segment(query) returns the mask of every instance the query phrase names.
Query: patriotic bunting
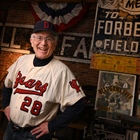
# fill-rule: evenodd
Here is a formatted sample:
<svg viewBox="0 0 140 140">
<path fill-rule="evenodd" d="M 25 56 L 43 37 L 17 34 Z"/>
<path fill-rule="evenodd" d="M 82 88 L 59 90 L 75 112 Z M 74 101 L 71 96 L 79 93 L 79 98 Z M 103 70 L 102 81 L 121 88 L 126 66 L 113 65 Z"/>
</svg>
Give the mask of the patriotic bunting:
<svg viewBox="0 0 140 140">
<path fill-rule="evenodd" d="M 88 10 L 89 9 L 89 5 L 87 5 L 83 6 L 82 4 L 70 3 L 53 3 L 37 2 L 39 3 L 35 2 L 30 4 L 32 5 L 31 6 L 32 12 L 34 16 L 36 21 L 42 20 L 46 20 L 51 22 L 55 25 L 57 32 L 62 31 L 77 23 L 85 14 Z"/>
</svg>

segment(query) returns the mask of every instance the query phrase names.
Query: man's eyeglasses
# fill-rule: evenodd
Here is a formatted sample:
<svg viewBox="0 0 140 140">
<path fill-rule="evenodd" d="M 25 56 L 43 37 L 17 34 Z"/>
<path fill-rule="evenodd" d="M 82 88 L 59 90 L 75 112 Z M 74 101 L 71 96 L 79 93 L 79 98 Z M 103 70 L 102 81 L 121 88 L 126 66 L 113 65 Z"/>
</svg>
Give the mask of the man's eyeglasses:
<svg viewBox="0 0 140 140">
<path fill-rule="evenodd" d="M 50 37 L 45 37 L 45 38 L 41 36 L 33 36 L 34 40 L 37 42 L 42 42 L 44 40 L 49 43 L 52 43 L 54 40 L 54 38 Z"/>
</svg>

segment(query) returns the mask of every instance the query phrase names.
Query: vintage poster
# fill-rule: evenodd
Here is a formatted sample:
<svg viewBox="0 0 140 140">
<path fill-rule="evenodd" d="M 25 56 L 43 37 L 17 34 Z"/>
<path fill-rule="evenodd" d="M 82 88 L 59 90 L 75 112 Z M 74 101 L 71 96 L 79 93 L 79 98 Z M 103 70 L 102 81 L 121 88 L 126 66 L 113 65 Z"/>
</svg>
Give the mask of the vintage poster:
<svg viewBox="0 0 140 140">
<path fill-rule="evenodd" d="M 95 105 L 95 108 L 97 116 L 102 117 L 104 117 L 110 119 L 116 119 L 118 114 L 123 114 L 132 116 L 133 112 L 133 104 L 134 100 L 135 92 L 136 76 L 135 75 L 119 73 L 104 71 L 100 71 L 99 74 L 97 89 Z"/>
<path fill-rule="evenodd" d="M 140 57 L 140 40 L 139 42 L 140 34 L 140 0 L 98 0 L 97 4 L 95 20 L 92 39 L 91 48 L 92 52 L 96 53 L 120 55 L 131 56 Z"/>
</svg>

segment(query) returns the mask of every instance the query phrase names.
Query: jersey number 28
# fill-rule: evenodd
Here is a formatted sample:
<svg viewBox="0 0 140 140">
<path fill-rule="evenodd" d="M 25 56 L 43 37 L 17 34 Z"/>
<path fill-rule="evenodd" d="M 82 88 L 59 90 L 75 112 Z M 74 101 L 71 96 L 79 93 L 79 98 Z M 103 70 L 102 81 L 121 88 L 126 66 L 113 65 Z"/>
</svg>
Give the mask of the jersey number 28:
<svg viewBox="0 0 140 140">
<path fill-rule="evenodd" d="M 27 96 L 24 98 L 24 102 L 22 104 L 20 109 L 23 111 L 28 112 L 30 111 L 32 115 L 38 116 L 40 114 L 41 106 L 42 108 L 42 103 L 41 102 L 36 100 L 36 102 L 35 100 L 33 104 L 31 107 L 32 100 L 33 99 Z"/>
</svg>

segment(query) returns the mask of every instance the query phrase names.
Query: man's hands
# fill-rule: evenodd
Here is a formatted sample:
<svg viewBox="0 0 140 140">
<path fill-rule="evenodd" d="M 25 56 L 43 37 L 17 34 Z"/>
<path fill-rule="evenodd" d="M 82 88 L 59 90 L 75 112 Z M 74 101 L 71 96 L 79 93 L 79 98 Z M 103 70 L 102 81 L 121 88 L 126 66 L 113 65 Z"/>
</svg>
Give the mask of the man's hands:
<svg viewBox="0 0 140 140">
<path fill-rule="evenodd" d="M 44 135 L 44 134 L 48 134 L 49 133 L 48 126 L 48 122 L 44 122 L 42 123 L 32 130 L 31 131 L 32 135 L 37 135 L 36 138 L 38 138 Z M 10 120 L 10 108 L 8 105 L 4 110 L 4 112 L 8 120 L 9 122 Z"/>
<path fill-rule="evenodd" d="M 44 122 L 42 123 L 38 126 L 32 130 L 31 131 L 32 135 L 39 134 L 35 137 L 38 138 L 44 135 L 44 134 L 48 134 L 49 133 L 48 126 L 48 122 Z"/>
<path fill-rule="evenodd" d="M 10 120 L 10 107 L 8 105 L 4 110 L 4 112 L 8 120 L 9 122 Z"/>
</svg>

